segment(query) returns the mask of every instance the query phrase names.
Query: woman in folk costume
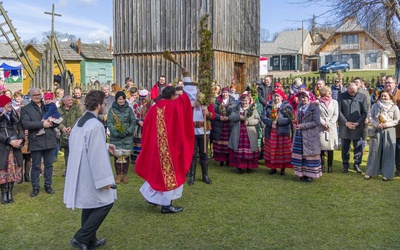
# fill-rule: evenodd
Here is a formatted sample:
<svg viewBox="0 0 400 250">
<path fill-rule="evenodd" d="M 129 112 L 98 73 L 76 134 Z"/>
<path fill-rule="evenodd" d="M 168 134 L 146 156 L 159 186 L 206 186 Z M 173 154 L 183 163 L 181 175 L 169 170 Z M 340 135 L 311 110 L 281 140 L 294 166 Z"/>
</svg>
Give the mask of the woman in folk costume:
<svg viewBox="0 0 400 250">
<path fill-rule="evenodd" d="M 395 153 L 396 139 L 395 127 L 398 123 L 400 119 L 400 112 L 398 107 L 393 103 L 393 95 L 388 91 L 382 91 L 379 95 L 379 99 L 372 107 L 370 113 L 370 124 L 372 125 L 372 129 L 370 135 L 369 155 L 366 170 L 365 180 L 369 180 L 373 176 L 377 176 L 380 172 L 382 175 L 382 180 L 385 181 L 394 178 Z"/>
<path fill-rule="evenodd" d="M 288 115 L 287 111 L 293 114 L 293 110 L 289 103 L 285 99 L 285 95 L 281 89 L 274 89 L 272 93 L 272 100 L 268 102 L 261 117 L 261 119 L 265 125 L 264 153 L 265 165 L 272 170 L 268 173 L 271 175 L 277 173 L 277 168 L 281 170 L 279 175 L 285 175 L 285 168 L 293 168 L 290 162 L 292 153 L 291 151 L 292 145 L 290 137 L 292 120 Z"/>
<path fill-rule="evenodd" d="M 132 150 L 133 138 L 133 134 L 136 121 L 134 116 L 133 111 L 126 100 L 125 92 L 121 91 L 118 91 L 115 96 L 115 100 L 112 105 L 108 112 L 107 119 L 107 126 L 110 131 L 110 143 L 115 145 L 116 149 Z M 118 157 L 114 157 L 114 164 L 116 171 L 117 177 L 115 181 L 118 185 L 122 180 L 125 184 L 128 183 L 128 172 L 130 161 L 130 157 L 125 157 L 126 163 L 117 163 Z"/>
<path fill-rule="evenodd" d="M 148 110 L 151 106 L 151 101 L 149 97 L 149 91 L 145 89 L 144 89 L 139 92 L 139 100 L 135 102 L 132 106 L 134 115 L 135 115 L 136 120 L 136 124 L 134 133 L 133 144 L 132 159 L 132 161 L 134 164 L 141 150 L 142 144 L 142 133 L 143 123 Z"/>
<path fill-rule="evenodd" d="M 296 130 L 294 138 L 292 153 L 292 158 L 291 162 L 294 166 L 294 173 L 299 176 L 301 181 L 312 182 L 312 178 L 318 178 L 322 176 L 320 156 L 321 150 L 319 135 L 321 122 L 320 121 L 320 112 L 318 103 L 312 102 L 311 103 L 309 90 L 297 94 L 300 101 L 297 112 L 296 120 L 299 122 L 293 126 Z"/>
<path fill-rule="evenodd" d="M 339 115 L 339 111 L 338 102 L 332 98 L 332 92 L 331 88 L 325 86 L 319 89 L 320 97 L 319 101 L 320 117 L 321 125 L 324 130 L 320 132 L 321 154 L 321 158 L 322 172 L 325 172 L 325 162 L 324 160 L 325 156 L 325 152 L 327 152 L 328 173 L 332 173 L 333 171 L 332 167 L 333 161 L 334 150 L 338 148 L 337 122 Z"/>
<path fill-rule="evenodd" d="M 228 144 L 230 151 L 230 166 L 236 167 L 239 174 L 241 174 L 244 168 L 249 174 L 253 169 L 258 167 L 259 148 L 258 145 L 258 137 L 256 129 L 256 125 L 260 122 L 260 117 L 255 106 L 250 103 L 250 96 L 245 94 L 240 97 L 241 103 L 235 106 L 232 111 L 231 115 L 228 116 L 232 124 L 231 132 Z"/>
<path fill-rule="evenodd" d="M 0 176 L 1 198 L 1 203 L 5 205 L 5 204 L 14 202 L 12 191 L 13 191 L 14 182 L 20 181 L 22 177 L 21 167 L 23 163 L 21 148 L 24 144 L 25 139 L 24 132 L 18 114 L 12 107 L 12 99 L 5 95 L 1 95 L 0 98 Z"/>
<path fill-rule="evenodd" d="M 216 99 L 214 104 L 216 116 L 212 123 L 211 138 L 213 141 L 213 155 L 215 161 L 220 162 L 221 167 L 225 161 L 227 166 L 229 165 L 229 150 L 228 143 L 230 134 L 229 119 L 232 109 L 235 105 L 235 101 L 234 97 L 230 96 L 228 87 L 224 87 L 221 94 Z"/>
</svg>

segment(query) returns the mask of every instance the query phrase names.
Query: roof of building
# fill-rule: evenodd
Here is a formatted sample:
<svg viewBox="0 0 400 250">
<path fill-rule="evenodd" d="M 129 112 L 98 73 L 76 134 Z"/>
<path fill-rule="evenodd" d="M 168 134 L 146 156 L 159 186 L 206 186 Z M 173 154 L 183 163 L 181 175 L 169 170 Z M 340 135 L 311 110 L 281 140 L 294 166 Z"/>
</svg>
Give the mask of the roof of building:
<svg viewBox="0 0 400 250">
<path fill-rule="evenodd" d="M 110 48 L 106 46 L 101 44 L 87 44 L 81 43 L 80 46 L 80 50 L 81 56 L 82 56 L 87 59 L 109 60 L 113 60 L 113 56 L 110 52 Z M 75 42 L 70 44 L 71 47 L 77 52 L 78 52 L 78 43 L 75 43 Z"/>
<path fill-rule="evenodd" d="M 299 30 L 283 31 L 277 36 L 274 42 L 262 43 L 260 45 L 260 55 L 273 55 L 292 54 L 296 53 L 301 50 L 302 44 L 306 38 L 309 34 L 309 30 L 303 30 Z"/>
<path fill-rule="evenodd" d="M 323 43 L 316 49 L 315 53 L 319 53 L 325 45 L 329 43 L 336 35 L 343 33 L 366 32 L 365 33 L 369 36 L 376 42 L 380 45 L 381 45 L 384 50 L 387 50 L 387 47 L 380 41 L 374 36 L 370 33 L 368 32 L 358 24 L 355 18 L 351 18 L 346 20 L 344 24 L 343 24 Z"/>
<path fill-rule="evenodd" d="M 13 51 L 11 47 L 11 46 L 8 45 L 8 43 L 0 43 L 0 58 L 3 59 L 16 59 L 17 57 Z"/>
<path fill-rule="evenodd" d="M 77 54 L 73 48 L 71 48 L 70 44 L 69 46 L 70 42 L 67 43 L 63 42 L 58 44 L 60 45 L 60 51 L 62 56 L 65 61 L 80 61 L 84 60 L 84 58 Z M 42 55 L 44 54 L 47 49 L 47 46 L 44 44 L 29 44 L 27 45 L 26 45 L 25 49 L 27 49 L 30 47 L 32 47 Z"/>
</svg>

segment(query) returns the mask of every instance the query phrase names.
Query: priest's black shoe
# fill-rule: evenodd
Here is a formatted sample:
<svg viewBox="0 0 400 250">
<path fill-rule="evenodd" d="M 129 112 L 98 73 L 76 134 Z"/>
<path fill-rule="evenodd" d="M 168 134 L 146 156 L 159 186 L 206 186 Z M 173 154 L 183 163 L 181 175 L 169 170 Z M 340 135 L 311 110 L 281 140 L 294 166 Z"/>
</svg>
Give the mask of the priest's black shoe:
<svg viewBox="0 0 400 250">
<path fill-rule="evenodd" d="M 33 189 L 30 195 L 32 197 L 36 197 L 37 196 L 39 192 L 39 188 L 33 188 Z"/>
<path fill-rule="evenodd" d="M 195 177 L 194 176 L 190 176 L 188 181 L 188 185 L 190 186 L 194 184 L 194 179 Z"/>
<path fill-rule="evenodd" d="M 161 211 L 161 213 L 177 213 L 183 211 L 183 207 L 175 207 L 171 205 L 169 206 L 162 206 Z"/>
<path fill-rule="evenodd" d="M 90 249 L 95 249 L 100 247 L 104 245 L 107 241 L 107 240 L 106 238 L 102 238 L 104 239 L 96 240 L 95 244 L 91 247 L 88 249 L 92 250 Z"/>
<path fill-rule="evenodd" d="M 363 172 L 359 167 L 359 165 L 355 164 L 354 167 L 354 171 L 355 169 L 357 173 L 362 174 Z"/>
<path fill-rule="evenodd" d="M 71 246 L 80 250 L 88 250 L 89 248 L 86 244 L 82 243 L 81 243 L 74 238 L 70 241 L 70 244 Z"/>
<path fill-rule="evenodd" d="M 202 181 L 207 184 L 211 184 L 211 180 L 209 178 L 207 174 L 205 174 L 204 176 L 203 174 Z"/>
<path fill-rule="evenodd" d="M 49 194 L 53 194 L 54 192 L 51 186 L 45 186 L 45 191 Z"/>
</svg>

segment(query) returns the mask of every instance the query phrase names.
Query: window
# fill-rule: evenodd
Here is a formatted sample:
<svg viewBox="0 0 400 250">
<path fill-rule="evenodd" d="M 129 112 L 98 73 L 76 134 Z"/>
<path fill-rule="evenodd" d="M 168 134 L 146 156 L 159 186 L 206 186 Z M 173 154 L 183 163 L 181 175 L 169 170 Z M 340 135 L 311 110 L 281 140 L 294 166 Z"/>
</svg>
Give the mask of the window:
<svg viewBox="0 0 400 250">
<path fill-rule="evenodd" d="M 288 64 L 288 62 L 287 57 L 282 57 L 282 66 L 287 66 Z"/>
<path fill-rule="evenodd" d="M 366 57 L 366 64 L 368 64 L 377 63 L 378 55 L 379 54 L 375 52 L 373 53 L 368 53 Z"/>
<path fill-rule="evenodd" d="M 279 57 L 274 57 L 273 60 L 273 66 L 279 66 Z"/>
<path fill-rule="evenodd" d="M 351 34 L 347 35 L 343 35 L 342 38 L 342 44 L 358 44 L 358 34 Z"/>
</svg>

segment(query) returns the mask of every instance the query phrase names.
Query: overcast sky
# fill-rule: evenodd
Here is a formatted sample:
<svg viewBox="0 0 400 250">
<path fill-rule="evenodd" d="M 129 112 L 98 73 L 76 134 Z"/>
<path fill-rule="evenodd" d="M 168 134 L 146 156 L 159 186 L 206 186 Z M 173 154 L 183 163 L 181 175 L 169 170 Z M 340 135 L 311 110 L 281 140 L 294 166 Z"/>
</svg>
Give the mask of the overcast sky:
<svg viewBox="0 0 400 250">
<path fill-rule="evenodd" d="M 91 43 L 100 40 L 108 40 L 112 36 L 113 24 L 112 0 L 3 0 L 3 6 L 12 22 L 22 40 L 28 40 L 35 37 L 41 42 L 43 32 L 51 31 L 51 16 L 43 13 L 46 12 L 51 12 L 53 2 L 55 5 L 55 12 L 62 15 L 62 17 L 55 17 L 55 30 L 64 33 L 68 33 L 74 35 L 85 43 Z M 314 5 L 310 6 L 298 4 L 293 4 L 293 2 L 305 2 L 301 0 L 283 1 L 277 0 L 261 0 L 261 21 L 260 26 L 269 30 L 271 35 L 286 28 L 301 28 L 301 20 L 310 20 L 313 14 L 318 15 L 326 11 L 325 7 L 318 5 Z M 306 21 L 303 27 L 308 28 L 308 22 Z M 4 21 L 0 16 L 0 24 Z M 322 23 L 323 19 L 317 20 Z"/>
</svg>

